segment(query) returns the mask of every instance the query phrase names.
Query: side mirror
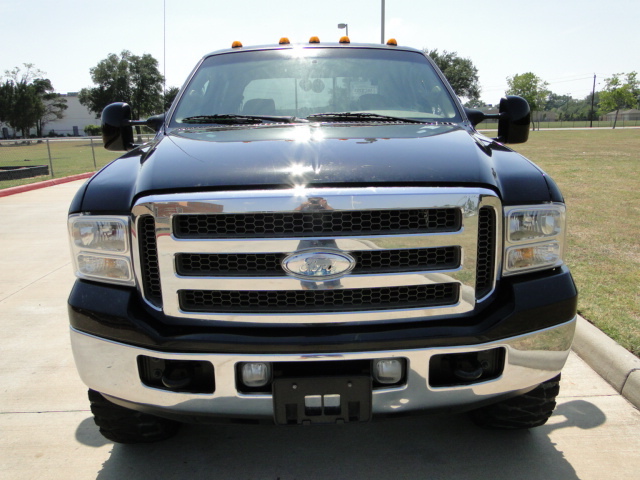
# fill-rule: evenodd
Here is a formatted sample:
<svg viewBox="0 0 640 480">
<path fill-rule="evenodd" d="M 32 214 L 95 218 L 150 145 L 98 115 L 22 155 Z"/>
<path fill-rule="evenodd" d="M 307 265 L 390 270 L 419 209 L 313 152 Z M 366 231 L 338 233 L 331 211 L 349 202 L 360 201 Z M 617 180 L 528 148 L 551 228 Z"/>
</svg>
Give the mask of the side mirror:
<svg viewBox="0 0 640 480">
<path fill-rule="evenodd" d="M 150 127 L 156 132 L 160 130 L 165 121 L 166 114 L 164 113 L 150 117 L 146 120 L 131 120 L 131 108 L 127 103 L 118 102 L 111 104 L 104 108 L 101 118 L 103 142 L 104 146 L 107 150 L 118 151 L 128 151 L 135 148 L 133 130 L 133 126 L 140 126 L 144 125 Z"/>
<path fill-rule="evenodd" d="M 497 141 L 510 144 L 523 143 L 528 140 L 530 121 L 530 108 L 527 101 L 523 98 L 518 96 L 508 96 L 501 99 L 499 109 L 499 114 L 486 114 L 479 110 L 465 108 L 465 112 L 469 121 L 474 127 L 485 119 L 498 119 L 498 134 Z"/>
<path fill-rule="evenodd" d="M 517 96 L 508 96 L 501 99 L 499 108 L 500 116 L 498 126 L 498 135 L 497 140 L 503 143 L 514 144 L 528 141 L 530 121 L 531 117 L 529 104 L 524 98 Z"/>
<path fill-rule="evenodd" d="M 104 108 L 101 117 L 103 144 L 105 149 L 115 151 L 126 151 L 130 150 L 134 147 L 133 136 L 133 130 L 131 122 L 131 109 L 129 105 L 121 102 L 111 104 Z"/>
</svg>

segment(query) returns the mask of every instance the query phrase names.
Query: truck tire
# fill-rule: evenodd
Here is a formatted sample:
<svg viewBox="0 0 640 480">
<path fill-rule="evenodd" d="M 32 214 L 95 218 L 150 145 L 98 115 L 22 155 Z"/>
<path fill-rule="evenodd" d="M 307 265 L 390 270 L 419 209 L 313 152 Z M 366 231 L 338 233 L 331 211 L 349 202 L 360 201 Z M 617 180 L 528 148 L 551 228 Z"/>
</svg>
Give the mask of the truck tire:
<svg viewBox="0 0 640 480">
<path fill-rule="evenodd" d="M 544 425 L 551 415 L 556 405 L 556 398 L 559 392 L 560 374 L 525 394 L 515 397 L 472 411 L 471 416 L 475 423 L 481 427 L 491 429 L 526 429 Z"/>
<path fill-rule="evenodd" d="M 95 423 L 104 437 L 114 442 L 127 444 L 156 442 L 170 438 L 176 434 L 180 426 L 179 422 L 139 412 L 119 406 L 107 400 L 97 391 L 89 390 L 88 394 Z"/>
</svg>

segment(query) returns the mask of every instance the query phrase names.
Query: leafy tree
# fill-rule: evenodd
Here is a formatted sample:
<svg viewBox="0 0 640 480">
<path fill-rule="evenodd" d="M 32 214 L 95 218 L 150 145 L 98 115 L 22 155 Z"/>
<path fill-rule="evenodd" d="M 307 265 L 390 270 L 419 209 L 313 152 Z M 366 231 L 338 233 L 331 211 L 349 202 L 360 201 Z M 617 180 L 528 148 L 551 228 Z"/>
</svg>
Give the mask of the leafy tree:
<svg viewBox="0 0 640 480">
<path fill-rule="evenodd" d="M 44 126 L 54 120 L 64 118 L 64 111 L 68 108 L 67 101 L 62 95 L 55 93 L 50 79 L 36 79 L 32 82 L 37 94 L 40 98 L 42 103 L 41 108 L 41 113 L 36 122 L 37 136 L 42 138 Z"/>
<path fill-rule="evenodd" d="M 98 117 L 106 105 L 115 102 L 127 102 L 131 107 L 133 117 L 137 119 L 147 117 L 163 111 L 162 87 L 164 79 L 158 69 L 158 61 L 149 54 L 139 56 L 135 55 L 124 49 L 119 55 L 111 53 L 107 58 L 102 60 L 94 67 L 90 69 L 91 78 L 96 87 L 82 89 L 79 94 L 80 103 L 86 106 Z"/>
<path fill-rule="evenodd" d="M 631 108 L 637 104 L 640 93 L 640 85 L 635 71 L 628 74 L 617 74 L 605 80 L 606 84 L 604 90 L 600 92 L 599 106 L 601 114 L 605 114 L 616 110 L 613 127 L 614 129 L 616 125 L 619 110 L 623 108 Z M 625 81 L 621 80 L 623 75 L 625 76 Z"/>
<path fill-rule="evenodd" d="M 567 105 L 574 100 L 570 95 L 560 95 L 550 92 L 545 102 L 544 107 L 544 111 L 550 111 L 556 109 L 561 109 Z"/>
<path fill-rule="evenodd" d="M 517 74 L 512 77 L 507 77 L 507 82 L 509 87 L 506 93 L 509 95 L 517 95 L 523 97 L 529 104 L 532 111 L 539 112 L 544 109 L 547 100 L 551 93 L 547 88 L 549 84 L 531 72 L 521 74 Z"/>
<path fill-rule="evenodd" d="M 456 52 L 449 52 L 445 50 L 441 53 L 436 49 L 429 51 L 425 49 L 424 51 L 436 64 L 445 76 L 458 96 L 463 97 L 467 100 L 466 106 L 472 107 L 477 107 L 482 105 L 480 98 L 481 89 L 479 84 L 478 71 L 470 59 L 459 57 Z"/>
<path fill-rule="evenodd" d="M 12 110 L 14 90 L 14 86 L 12 82 L 6 79 L 0 86 L 0 123 L 8 123 Z"/>
<path fill-rule="evenodd" d="M 164 111 L 168 111 L 172 104 L 179 91 L 179 87 L 170 87 L 165 91 L 164 98 Z"/>
<path fill-rule="evenodd" d="M 24 70 L 19 67 L 5 71 L 5 82 L 0 87 L 0 122 L 6 123 L 16 131 L 21 131 L 24 138 L 28 137 L 31 127 L 37 127 L 38 136 L 42 136 L 42 126 L 55 118 L 63 118 L 63 111 L 67 108 L 65 99 L 55 92 L 49 79 L 44 78 L 44 72 L 36 69 L 33 64 L 24 64 Z"/>
</svg>

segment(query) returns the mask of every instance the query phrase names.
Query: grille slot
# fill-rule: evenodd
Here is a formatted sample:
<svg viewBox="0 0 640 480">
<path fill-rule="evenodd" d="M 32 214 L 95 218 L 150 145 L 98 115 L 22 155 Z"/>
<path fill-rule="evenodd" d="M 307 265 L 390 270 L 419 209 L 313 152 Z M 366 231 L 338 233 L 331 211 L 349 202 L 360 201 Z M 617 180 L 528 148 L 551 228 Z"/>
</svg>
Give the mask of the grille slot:
<svg viewBox="0 0 640 480">
<path fill-rule="evenodd" d="M 460 267 L 460 247 L 449 246 L 423 249 L 405 249 L 379 250 L 348 252 L 356 259 L 356 265 L 352 274 L 365 274 L 399 272 L 442 270 Z M 202 254 L 185 253 L 176 255 L 176 270 L 179 275 L 188 276 L 282 276 L 286 274 L 281 266 L 281 261 L 287 255 L 276 253 L 254 254 Z"/>
<path fill-rule="evenodd" d="M 153 304 L 159 308 L 162 304 L 162 297 L 157 245 L 155 233 L 155 222 L 152 216 L 148 215 L 140 218 L 139 223 L 139 232 L 140 252 L 142 272 L 142 282 L 146 298 Z"/>
<path fill-rule="evenodd" d="M 453 305 L 458 301 L 459 285 L 454 283 L 357 289 L 319 290 L 233 291 L 209 290 L 179 290 L 180 307 L 185 311 L 216 313 L 283 313 L 350 311 L 360 311 L 399 308 L 414 308 Z"/>
<path fill-rule="evenodd" d="M 476 279 L 476 298 L 481 299 L 493 290 L 494 276 L 496 229 L 496 218 L 494 209 L 489 207 L 482 207 L 479 213 L 477 258 Z"/>
<path fill-rule="evenodd" d="M 244 238 L 267 237 L 277 238 L 294 236 L 298 237 L 319 236 L 347 236 L 393 234 L 434 233 L 458 231 L 461 227 L 461 213 L 459 208 L 436 208 L 427 209 L 377 210 L 355 211 L 319 211 L 229 214 L 202 214 L 176 215 L 174 219 L 173 231 L 176 238 Z"/>
</svg>

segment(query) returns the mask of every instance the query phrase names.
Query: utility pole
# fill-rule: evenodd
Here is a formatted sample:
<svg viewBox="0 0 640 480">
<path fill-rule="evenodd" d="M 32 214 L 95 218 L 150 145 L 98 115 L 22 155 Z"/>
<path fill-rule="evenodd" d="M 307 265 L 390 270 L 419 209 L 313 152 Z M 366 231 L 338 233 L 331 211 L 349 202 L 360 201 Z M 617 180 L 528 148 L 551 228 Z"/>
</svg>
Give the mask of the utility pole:
<svg viewBox="0 0 640 480">
<path fill-rule="evenodd" d="M 590 128 L 594 127 L 593 126 L 594 105 L 595 95 L 596 75 L 597 74 L 594 74 L 593 86 L 592 93 L 591 112 L 590 117 Z"/>
<path fill-rule="evenodd" d="M 381 0 L 381 44 L 385 44 L 385 0 Z"/>
</svg>

